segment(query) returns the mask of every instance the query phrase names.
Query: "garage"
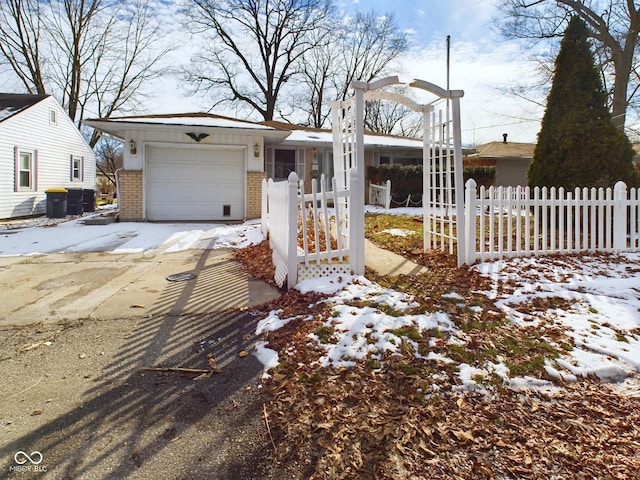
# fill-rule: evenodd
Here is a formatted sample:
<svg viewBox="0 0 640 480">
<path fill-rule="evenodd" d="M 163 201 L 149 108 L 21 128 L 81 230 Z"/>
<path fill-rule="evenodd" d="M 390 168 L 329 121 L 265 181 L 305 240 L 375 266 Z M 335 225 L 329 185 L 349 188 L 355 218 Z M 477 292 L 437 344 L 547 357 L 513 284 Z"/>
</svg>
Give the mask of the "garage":
<svg viewBox="0 0 640 480">
<path fill-rule="evenodd" d="M 151 221 L 227 221 L 244 219 L 245 179 L 245 163 L 246 149 L 235 147 L 180 147 L 146 146 L 145 191 L 146 217 Z"/>
</svg>

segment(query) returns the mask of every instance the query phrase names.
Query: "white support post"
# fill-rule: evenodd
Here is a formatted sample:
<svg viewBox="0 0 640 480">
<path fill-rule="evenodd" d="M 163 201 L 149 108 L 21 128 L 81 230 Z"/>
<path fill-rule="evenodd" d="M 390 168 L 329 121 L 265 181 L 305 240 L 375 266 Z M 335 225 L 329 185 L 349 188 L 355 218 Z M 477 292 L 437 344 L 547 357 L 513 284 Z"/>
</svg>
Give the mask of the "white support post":
<svg viewBox="0 0 640 480">
<path fill-rule="evenodd" d="M 615 252 L 619 252 L 627 248 L 627 187 L 625 183 L 620 181 L 615 184 L 614 191 L 613 214 L 613 248 Z"/>
<path fill-rule="evenodd" d="M 431 114 L 433 107 L 429 108 L 424 108 L 422 112 L 423 134 L 423 195 L 422 199 L 423 211 L 423 252 L 426 253 L 431 250 L 430 227 L 431 216 L 430 215 L 430 209 L 432 204 L 431 197 L 431 186 L 430 182 L 431 178 L 430 165 L 431 150 L 432 146 L 430 131 L 431 127 L 430 122 Z"/>
<path fill-rule="evenodd" d="M 355 130 L 355 169 L 351 168 L 349 181 L 350 187 L 349 210 L 349 232 L 350 263 L 356 275 L 363 275 L 365 270 L 364 247 L 364 224 L 365 184 L 364 180 L 365 170 L 364 145 L 364 89 L 369 85 L 353 82 L 356 132 Z"/>
<path fill-rule="evenodd" d="M 460 115 L 460 96 L 453 96 L 451 99 L 452 105 L 454 153 L 455 196 L 456 208 L 457 240 L 457 247 L 458 267 L 463 266 L 464 250 L 466 244 L 465 229 L 465 217 L 464 212 L 461 212 L 461 206 L 464 205 L 464 191 L 463 174 Z"/>
<path fill-rule="evenodd" d="M 477 185 L 474 179 L 469 179 L 466 184 L 466 201 L 463 214 L 466 220 L 465 226 L 466 230 L 466 247 L 464 253 L 464 258 L 460 260 L 460 256 L 458 263 L 462 262 L 462 264 L 472 265 L 475 261 L 476 253 L 476 207 Z"/>
<path fill-rule="evenodd" d="M 293 288 L 297 283 L 298 266 L 297 255 L 297 221 L 298 199 L 298 178 L 295 172 L 291 172 L 288 178 L 287 199 L 287 211 L 286 222 L 289 227 L 286 250 L 287 274 L 287 281 L 288 289 Z"/>
</svg>

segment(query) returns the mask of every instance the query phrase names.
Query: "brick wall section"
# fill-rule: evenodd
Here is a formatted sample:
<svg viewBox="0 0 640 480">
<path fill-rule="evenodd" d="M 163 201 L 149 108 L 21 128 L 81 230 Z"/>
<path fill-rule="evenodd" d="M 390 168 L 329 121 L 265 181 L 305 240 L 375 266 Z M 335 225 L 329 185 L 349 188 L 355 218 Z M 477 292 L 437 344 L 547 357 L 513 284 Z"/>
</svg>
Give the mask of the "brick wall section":
<svg viewBox="0 0 640 480">
<path fill-rule="evenodd" d="M 253 219 L 260 218 L 261 214 L 262 188 L 262 180 L 266 178 L 266 172 L 247 172 L 247 182 L 246 199 L 247 197 L 246 216 L 247 219 Z"/>
<path fill-rule="evenodd" d="M 118 204 L 119 208 L 119 216 L 121 221 L 143 221 L 143 193 L 142 170 L 122 170 L 118 172 L 119 192 Z"/>
</svg>

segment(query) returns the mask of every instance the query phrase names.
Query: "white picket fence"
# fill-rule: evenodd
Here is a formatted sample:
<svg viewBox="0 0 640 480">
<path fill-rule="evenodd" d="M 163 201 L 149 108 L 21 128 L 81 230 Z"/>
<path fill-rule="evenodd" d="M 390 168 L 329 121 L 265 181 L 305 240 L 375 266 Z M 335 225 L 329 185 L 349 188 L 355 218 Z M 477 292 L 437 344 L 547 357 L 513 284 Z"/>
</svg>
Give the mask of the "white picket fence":
<svg viewBox="0 0 640 480">
<path fill-rule="evenodd" d="M 289 289 L 303 279 L 326 276 L 335 273 L 349 274 L 353 269 L 349 261 L 350 257 L 349 232 L 350 225 L 346 208 L 349 190 L 338 190 L 334 177 L 331 190 L 326 189 L 326 180 L 323 175 L 318 183 L 314 178 L 311 183 L 311 193 L 305 194 L 304 182 L 298 179 L 296 173 L 292 172 L 287 180 L 278 182 L 263 180 L 262 189 L 262 232 L 269 238 L 275 270 L 275 282 L 282 287 L 286 281 Z M 345 205 L 344 209 L 338 206 Z"/>
<path fill-rule="evenodd" d="M 391 205 L 391 182 L 392 181 L 388 180 L 381 185 L 370 183 L 369 186 L 369 205 L 378 205 L 383 207 L 389 209 Z"/>
<path fill-rule="evenodd" d="M 477 261 L 492 260 L 508 257 L 588 252 L 615 252 L 639 250 L 640 193 L 636 188 L 627 189 L 627 185 L 620 181 L 612 188 L 578 188 L 567 192 L 563 188 L 495 187 L 477 189 L 476 181 L 470 178 L 465 187 L 465 218 L 466 238 L 463 263 L 472 264 Z"/>
</svg>

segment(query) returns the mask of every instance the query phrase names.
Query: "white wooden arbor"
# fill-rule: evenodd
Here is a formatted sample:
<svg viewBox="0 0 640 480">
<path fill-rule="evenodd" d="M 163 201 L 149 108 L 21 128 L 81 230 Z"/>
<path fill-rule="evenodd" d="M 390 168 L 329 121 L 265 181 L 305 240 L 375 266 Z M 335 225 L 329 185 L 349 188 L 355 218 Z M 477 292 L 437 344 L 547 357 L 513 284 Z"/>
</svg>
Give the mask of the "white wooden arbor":
<svg viewBox="0 0 640 480">
<path fill-rule="evenodd" d="M 353 81 L 354 96 L 347 100 L 331 103 L 334 157 L 334 171 L 338 190 L 350 190 L 350 195 L 343 197 L 338 203 L 341 215 L 348 227 L 342 230 L 349 233 L 346 239 L 350 249 L 350 263 L 355 274 L 364 274 L 364 203 L 365 169 L 364 142 L 364 116 L 365 100 L 379 99 L 397 102 L 416 112 L 421 112 L 423 117 L 423 184 L 424 252 L 439 248 L 453 254 L 455 245 L 459 266 L 465 261 L 464 196 L 460 118 L 460 99 L 465 93 L 461 90 L 447 90 L 425 80 L 413 80 L 408 85 L 425 91 L 434 96 L 434 100 L 425 104 L 419 104 L 406 96 L 382 90 L 386 87 L 403 84 L 396 75 L 371 82 Z"/>
</svg>

